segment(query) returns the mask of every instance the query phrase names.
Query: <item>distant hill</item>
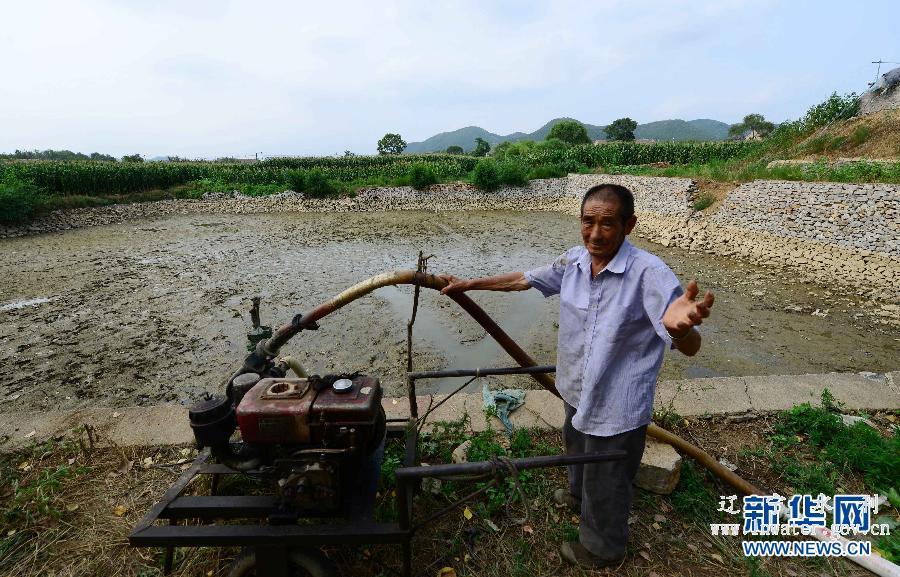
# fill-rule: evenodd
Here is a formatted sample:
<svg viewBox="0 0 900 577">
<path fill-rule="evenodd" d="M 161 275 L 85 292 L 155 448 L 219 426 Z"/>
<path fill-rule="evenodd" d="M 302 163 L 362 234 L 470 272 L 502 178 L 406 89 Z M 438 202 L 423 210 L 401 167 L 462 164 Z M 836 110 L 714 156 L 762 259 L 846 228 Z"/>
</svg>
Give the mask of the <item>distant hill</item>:
<svg viewBox="0 0 900 577">
<path fill-rule="evenodd" d="M 675 119 L 653 122 L 641 125 L 635 130 L 635 137 L 641 139 L 668 140 L 725 140 L 728 135 L 729 124 L 711 119 L 699 119 L 688 121 Z"/>
<path fill-rule="evenodd" d="M 450 146 L 461 146 L 465 151 L 475 148 L 475 138 L 480 137 L 492 145 L 505 141 L 532 140 L 544 140 L 548 134 L 553 125 L 563 120 L 572 120 L 568 118 L 558 118 L 552 120 L 533 132 L 529 133 L 517 132 L 506 135 L 497 135 L 475 125 L 448 132 L 438 134 L 420 142 L 408 143 L 405 153 L 441 152 Z M 636 138 L 643 139 L 666 140 L 724 140 L 727 136 L 729 125 L 723 122 L 707 119 L 700 119 L 688 121 L 673 119 L 653 122 L 639 125 L 635 132 Z M 604 127 L 583 123 L 586 128 L 589 136 L 593 140 L 605 140 Z"/>
</svg>

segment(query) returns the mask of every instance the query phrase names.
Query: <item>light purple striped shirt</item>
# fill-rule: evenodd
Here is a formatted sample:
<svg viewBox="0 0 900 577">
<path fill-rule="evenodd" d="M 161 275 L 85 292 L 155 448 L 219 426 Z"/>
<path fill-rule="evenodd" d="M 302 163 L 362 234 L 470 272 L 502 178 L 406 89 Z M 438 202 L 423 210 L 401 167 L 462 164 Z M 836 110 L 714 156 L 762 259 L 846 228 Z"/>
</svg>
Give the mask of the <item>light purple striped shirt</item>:
<svg viewBox="0 0 900 577">
<path fill-rule="evenodd" d="M 657 257 L 632 245 L 625 240 L 616 255 L 596 277 L 591 278 L 591 256 L 583 246 L 571 248 L 549 265 L 524 273 L 527 281 L 545 296 L 560 295 L 560 307 L 556 383 L 563 400 L 577 409 L 571 424 L 579 431 L 596 436 L 610 436 L 629 431 L 651 422 L 655 387 L 665 351 L 673 343 L 661 321 L 669 304 L 683 293 L 678 279 L 668 266 Z"/>
</svg>

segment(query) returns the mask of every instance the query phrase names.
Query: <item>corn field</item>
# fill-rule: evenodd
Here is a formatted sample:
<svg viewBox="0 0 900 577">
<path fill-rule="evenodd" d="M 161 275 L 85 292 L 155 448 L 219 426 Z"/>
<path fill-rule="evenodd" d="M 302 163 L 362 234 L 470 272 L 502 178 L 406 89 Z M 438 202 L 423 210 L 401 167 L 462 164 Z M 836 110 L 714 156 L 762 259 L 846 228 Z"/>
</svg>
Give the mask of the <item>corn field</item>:
<svg viewBox="0 0 900 577">
<path fill-rule="evenodd" d="M 30 161 L 0 162 L 0 171 L 23 182 L 30 183 L 49 193 L 61 195 L 105 195 L 164 189 L 202 179 L 257 185 L 286 183 L 290 171 L 317 169 L 328 179 L 340 182 L 393 181 L 407 174 L 415 163 L 430 166 L 439 180 L 463 178 L 471 172 L 479 158 L 459 155 L 432 154 L 425 155 L 330 157 L 275 158 L 256 163 L 176 162 Z M 561 166 L 571 170 L 583 167 L 634 165 L 658 162 L 677 164 L 705 163 L 711 160 L 725 160 L 750 153 L 754 144 L 742 142 L 676 142 L 651 144 L 619 143 L 576 146 L 562 150 L 538 150 L 519 159 L 529 168 L 550 165 Z"/>
</svg>

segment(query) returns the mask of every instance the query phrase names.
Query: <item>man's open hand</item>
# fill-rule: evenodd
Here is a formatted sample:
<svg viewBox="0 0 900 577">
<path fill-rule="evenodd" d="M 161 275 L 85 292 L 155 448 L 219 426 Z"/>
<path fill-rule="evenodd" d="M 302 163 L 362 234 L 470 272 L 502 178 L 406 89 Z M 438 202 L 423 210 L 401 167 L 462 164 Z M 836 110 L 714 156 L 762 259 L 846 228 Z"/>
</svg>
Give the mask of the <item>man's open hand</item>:
<svg viewBox="0 0 900 577">
<path fill-rule="evenodd" d="M 700 325 L 710 314 L 710 310 L 714 302 L 714 295 L 708 291 L 700 302 L 696 300 L 699 293 L 699 288 L 696 280 L 690 280 L 685 293 L 671 303 L 664 314 L 663 323 L 670 335 L 677 339 L 684 337 L 692 327 Z"/>
</svg>

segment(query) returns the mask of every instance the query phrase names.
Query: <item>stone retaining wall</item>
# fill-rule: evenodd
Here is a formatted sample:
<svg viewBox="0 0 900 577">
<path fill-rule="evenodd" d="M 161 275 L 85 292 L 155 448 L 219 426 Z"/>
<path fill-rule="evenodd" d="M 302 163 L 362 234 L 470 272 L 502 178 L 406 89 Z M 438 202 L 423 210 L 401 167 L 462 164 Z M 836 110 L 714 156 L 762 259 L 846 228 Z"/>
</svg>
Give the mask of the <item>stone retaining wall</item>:
<svg viewBox="0 0 900 577">
<path fill-rule="evenodd" d="M 807 281 L 840 287 L 850 287 L 858 296 L 888 303 L 875 314 L 900 321 L 900 272 L 900 257 L 879 252 L 847 248 L 832 244 L 798 238 L 786 237 L 742 227 L 719 225 L 709 219 L 696 219 L 685 220 L 652 214 L 643 214 L 639 219 L 635 234 L 661 244 L 739 259 L 763 266 L 768 266 L 791 271 L 798 282 Z"/>
<path fill-rule="evenodd" d="M 757 180 L 740 186 L 731 192 L 712 220 L 717 224 L 752 229 L 783 237 L 799 238 L 848 248 L 880 252 L 900 257 L 900 187 L 886 184 L 845 184 Z"/>
</svg>

